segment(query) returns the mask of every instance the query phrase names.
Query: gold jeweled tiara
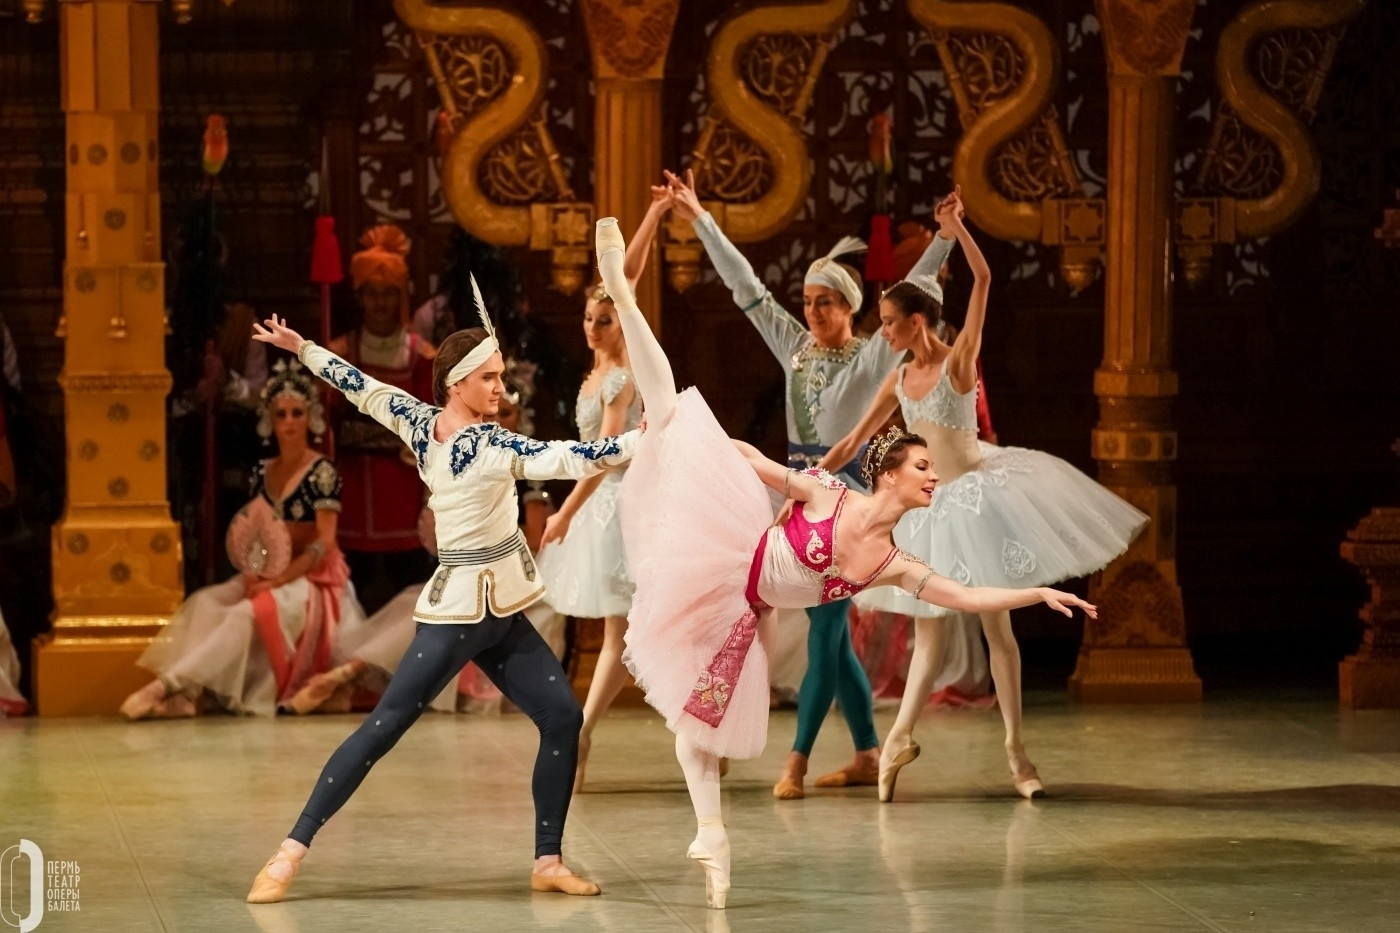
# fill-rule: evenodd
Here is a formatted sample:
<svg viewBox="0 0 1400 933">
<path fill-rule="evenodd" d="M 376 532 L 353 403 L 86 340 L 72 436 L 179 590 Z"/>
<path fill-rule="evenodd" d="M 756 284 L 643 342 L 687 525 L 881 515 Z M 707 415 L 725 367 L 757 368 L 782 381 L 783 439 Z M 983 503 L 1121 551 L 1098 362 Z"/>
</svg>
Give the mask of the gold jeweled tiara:
<svg viewBox="0 0 1400 933">
<path fill-rule="evenodd" d="M 861 469 L 862 477 L 868 487 L 873 489 L 875 474 L 890 448 L 896 441 L 911 436 L 897 425 L 891 425 L 888 429 L 875 437 L 869 444 L 862 460 Z"/>
</svg>

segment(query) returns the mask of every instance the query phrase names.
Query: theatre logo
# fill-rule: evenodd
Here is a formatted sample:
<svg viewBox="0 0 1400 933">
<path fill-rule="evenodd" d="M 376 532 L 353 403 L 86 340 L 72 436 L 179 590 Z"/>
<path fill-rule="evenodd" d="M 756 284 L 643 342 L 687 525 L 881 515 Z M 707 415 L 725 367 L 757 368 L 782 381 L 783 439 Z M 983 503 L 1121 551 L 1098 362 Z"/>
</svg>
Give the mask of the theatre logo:
<svg viewBox="0 0 1400 933">
<path fill-rule="evenodd" d="M 20 839 L 19 843 L 0 852 L 0 921 L 11 927 L 17 927 L 21 933 L 29 933 L 39 927 L 46 913 L 68 913 L 81 911 L 79 894 L 80 868 L 76 861 L 45 860 L 39 845 L 27 839 Z"/>
</svg>

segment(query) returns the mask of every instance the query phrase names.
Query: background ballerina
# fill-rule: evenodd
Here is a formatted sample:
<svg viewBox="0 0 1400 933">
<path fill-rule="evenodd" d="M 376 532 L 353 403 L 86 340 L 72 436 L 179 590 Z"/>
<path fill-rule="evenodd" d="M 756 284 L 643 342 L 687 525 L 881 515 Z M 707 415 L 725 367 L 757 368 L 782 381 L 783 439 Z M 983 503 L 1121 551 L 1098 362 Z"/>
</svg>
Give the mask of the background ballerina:
<svg viewBox="0 0 1400 933">
<path fill-rule="evenodd" d="M 934 332 L 941 316 L 941 290 L 934 292 L 935 259 L 927 254 L 904 281 L 890 288 L 879 301 L 883 332 L 893 350 L 913 353 L 913 360 L 891 371 L 861 422 L 828 455 L 834 463 L 901 408 L 909 429 L 927 438 L 941 483 L 930 505 L 906 515 L 894 531 L 897 544 L 944 575 L 969 585 L 1006 586 L 1046 585 L 1096 572 L 1125 551 L 1148 517 L 1063 461 L 1040 451 L 993 445 L 977 441 L 977 370 L 991 272 L 962 219 L 961 193 L 957 192 L 940 209 L 940 221 L 954 230 L 973 271 L 974 283 L 964 326 L 950 347 Z M 896 589 L 871 591 L 864 599 L 867 605 L 916 616 L 915 648 L 899 713 L 881 753 L 880 800 L 890 801 L 899 769 L 920 755 L 911 734 L 942 664 L 946 635 L 942 618 L 953 605 L 931 610 Z M 1043 795 L 1043 785 L 1022 744 L 1021 659 L 1007 610 L 982 612 L 982 627 L 990 649 L 990 667 L 1006 731 L 1006 751 L 1015 789 L 1025 798 Z"/>
</svg>

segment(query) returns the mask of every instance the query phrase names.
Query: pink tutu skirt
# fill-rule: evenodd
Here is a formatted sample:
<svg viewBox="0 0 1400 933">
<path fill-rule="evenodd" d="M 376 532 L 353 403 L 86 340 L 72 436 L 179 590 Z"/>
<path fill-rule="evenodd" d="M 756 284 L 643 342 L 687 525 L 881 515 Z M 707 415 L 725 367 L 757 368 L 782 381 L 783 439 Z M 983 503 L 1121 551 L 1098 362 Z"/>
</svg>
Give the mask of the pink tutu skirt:
<svg viewBox="0 0 1400 933">
<path fill-rule="evenodd" d="M 765 746 L 769 706 L 769 660 L 757 636 L 742 653 L 730 650 L 724 684 L 708 685 L 714 661 L 751 609 L 744 595 L 756 546 L 775 516 L 766 489 L 723 430 L 696 389 L 679 394 L 676 409 L 666 424 L 649 424 L 622 483 L 621 514 L 627 558 L 636 586 L 625 641 L 624 661 L 648 701 L 665 719 L 669 728 L 706 752 L 734 759 L 756 758 Z M 711 689 L 723 689 L 722 714 L 716 726 L 686 711 L 694 694 Z"/>
</svg>

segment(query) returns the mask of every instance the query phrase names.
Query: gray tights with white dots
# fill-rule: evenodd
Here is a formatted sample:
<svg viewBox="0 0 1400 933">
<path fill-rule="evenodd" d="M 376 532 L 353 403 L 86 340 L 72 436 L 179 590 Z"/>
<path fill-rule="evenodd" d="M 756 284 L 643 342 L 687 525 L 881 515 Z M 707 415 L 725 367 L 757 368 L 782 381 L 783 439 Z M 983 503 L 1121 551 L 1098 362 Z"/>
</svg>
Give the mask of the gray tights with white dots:
<svg viewBox="0 0 1400 933">
<path fill-rule="evenodd" d="M 574 780 L 582 712 L 558 660 L 522 613 L 503 618 L 489 615 L 475 624 L 418 624 L 414 639 L 376 708 L 331 756 L 289 838 L 309 846 L 317 830 L 348 801 L 374 764 L 392 748 L 442 690 L 453 681 L 469 661 L 475 661 L 504 695 L 534 721 L 541 735 L 532 784 L 535 807 L 536 857 L 561 854 L 561 842 Z"/>
</svg>

